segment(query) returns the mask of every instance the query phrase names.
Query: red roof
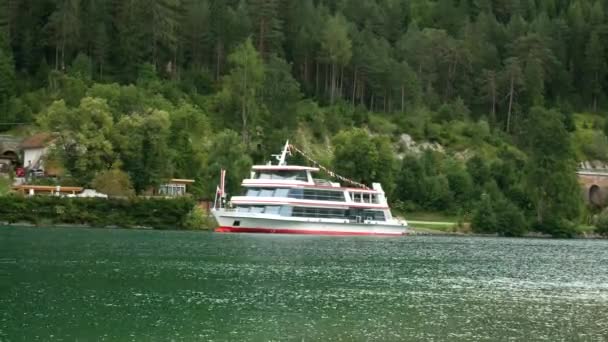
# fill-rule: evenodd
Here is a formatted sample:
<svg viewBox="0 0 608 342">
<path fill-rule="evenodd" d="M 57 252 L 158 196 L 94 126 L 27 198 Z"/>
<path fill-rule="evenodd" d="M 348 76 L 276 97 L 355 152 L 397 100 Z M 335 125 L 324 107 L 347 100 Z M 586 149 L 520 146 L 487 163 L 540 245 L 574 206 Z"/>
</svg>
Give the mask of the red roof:
<svg viewBox="0 0 608 342">
<path fill-rule="evenodd" d="M 41 132 L 27 138 L 21 142 L 20 147 L 23 149 L 31 149 L 42 148 L 48 146 L 56 137 L 50 133 L 46 132 Z"/>
</svg>

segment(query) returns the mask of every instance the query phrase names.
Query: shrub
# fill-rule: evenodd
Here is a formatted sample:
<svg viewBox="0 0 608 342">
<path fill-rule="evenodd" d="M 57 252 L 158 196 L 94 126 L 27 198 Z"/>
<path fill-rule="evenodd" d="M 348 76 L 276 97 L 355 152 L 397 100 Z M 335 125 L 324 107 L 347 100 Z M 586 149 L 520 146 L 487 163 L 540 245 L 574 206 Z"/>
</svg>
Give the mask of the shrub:
<svg viewBox="0 0 608 342">
<path fill-rule="evenodd" d="M 68 224 L 85 224 L 93 226 L 109 226 L 132 227 L 139 226 L 160 229 L 188 229 L 188 218 L 194 207 L 195 203 L 191 198 L 186 197 L 171 199 L 154 198 L 150 199 L 141 198 L 121 199 L 79 198 L 72 198 L 45 196 L 26 197 L 14 195 L 0 197 L 0 219 L 9 223 L 24 222 L 33 223 L 46 222 Z"/>
<path fill-rule="evenodd" d="M 111 168 L 113 169 L 103 171 L 94 178 L 92 185 L 94 189 L 111 197 L 129 197 L 135 194 L 133 187 L 128 174 L 116 167 Z"/>
<path fill-rule="evenodd" d="M 534 230 L 550 235 L 556 238 L 571 238 L 575 236 L 576 232 L 576 228 L 574 224 L 570 221 L 565 219 L 554 216 L 550 216 L 544 218 L 543 222 L 534 222 Z"/>
<path fill-rule="evenodd" d="M 188 229 L 200 230 L 201 229 L 210 229 L 215 228 L 216 224 L 214 219 L 205 215 L 205 214 L 201 208 L 196 205 L 187 216 L 185 220 L 185 227 Z"/>
<path fill-rule="evenodd" d="M 601 235 L 608 236 L 608 210 L 603 210 L 597 218 L 595 222 L 596 232 Z"/>
<path fill-rule="evenodd" d="M 527 230 L 527 225 L 524 216 L 519 208 L 509 201 L 505 199 L 494 203 L 494 208 L 496 220 L 496 230 L 500 235 L 509 236 L 523 236 Z"/>
<path fill-rule="evenodd" d="M 473 215 L 471 222 L 471 227 L 474 233 L 493 233 L 497 231 L 498 222 L 491 201 L 490 196 L 483 194 L 481 200 L 479 204 Z"/>
<path fill-rule="evenodd" d="M 7 194 L 10 190 L 10 185 L 11 181 L 10 178 L 2 176 L 0 176 L 0 196 L 3 195 Z"/>
</svg>

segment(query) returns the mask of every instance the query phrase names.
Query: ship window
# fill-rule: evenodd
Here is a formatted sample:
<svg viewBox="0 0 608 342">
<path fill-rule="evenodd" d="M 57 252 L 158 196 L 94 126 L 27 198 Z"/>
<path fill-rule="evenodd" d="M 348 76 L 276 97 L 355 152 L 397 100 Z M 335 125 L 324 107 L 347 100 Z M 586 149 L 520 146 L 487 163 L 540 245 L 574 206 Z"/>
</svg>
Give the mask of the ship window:
<svg viewBox="0 0 608 342">
<path fill-rule="evenodd" d="M 290 188 L 288 197 L 290 198 L 303 199 L 304 197 L 304 190 L 302 189 L 291 189 Z"/>
<path fill-rule="evenodd" d="M 255 174 L 256 179 L 263 179 L 284 180 L 291 180 L 308 181 L 307 175 L 305 171 L 294 171 L 279 170 L 275 171 L 265 171 Z"/>
<path fill-rule="evenodd" d="M 345 210 L 341 209 L 317 208 L 294 207 L 292 216 L 299 217 L 324 218 L 337 218 L 341 219 L 345 218 Z"/>
<path fill-rule="evenodd" d="M 304 199 L 315 200 L 338 201 L 345 201 L 344 197 L 343 192 L 335 191 L 320 190 L 312 189 L 304 189 Z"/>
<path fill-rule="evenodd" d="M 386 221 L 385 215 L 383 211 L 379 210 L 371 210 L 359 209 L 352 208 L 348 210 L 348 215 L 349 219 L 354 220 L 358 219 L 356 218 L 359 217 L 365 217 L 366 220 L 382 221 Z"/>
<path fill-rule="evenodd" d="M 261 189 L 248 189 L 246 195 L 249 196 L 255 197 L 259 196 L 260 190 Z"/>
<path fill-rule="evenodd" d="M 279 206 L 266 206 L 264 212 L 265 213 L 270 214 L 274 214 L 278 215 L 280 212 L 281 207 Z"/>
<path fill-rule="evenodd" d="M 336 201 L 344 202 L 345 200 L 343 192 L 337 191 L 322 190 L 312 189 L 290 189 L 288 196 L 290 198 L 302 199 L 313 200 Z"/>
<path fill-rule="evenodd" d="M 263 197 L 273 197 L 274 191 L 273 189 L 260 189 L 260 192 L 258 196 Z"/>
<path fill-rule="evenodd" d="M 264 211 L 264 207 L 262 206 L 253 206 L 250 208 L 250 212 L 253 213 L 263 213 Z"/>
<path fill-rule="evenodd" d="M 289 189 L 276 189 L 274 193 L 274 197 L 288 197 L 289 191 Z"/>
<path fill-rule="evenodd" d="M 280 210 L 280 215 L 282 216 L 291 217 L 292 215 L 292 207 L 290 206 L 282 206 Z"/>
<path fill-rule="evenodd" d="M 236 226 L 240 226 L 240 220 L 236 220 L 233 222 L 233 226 L 238 227 Z"/>
<path fill-rule="evenodd" d="M 361 195 L 363 194 L 359 193 L 353 193 L 353 201 L 356 202 L 361 202 Z"/>
</svg>

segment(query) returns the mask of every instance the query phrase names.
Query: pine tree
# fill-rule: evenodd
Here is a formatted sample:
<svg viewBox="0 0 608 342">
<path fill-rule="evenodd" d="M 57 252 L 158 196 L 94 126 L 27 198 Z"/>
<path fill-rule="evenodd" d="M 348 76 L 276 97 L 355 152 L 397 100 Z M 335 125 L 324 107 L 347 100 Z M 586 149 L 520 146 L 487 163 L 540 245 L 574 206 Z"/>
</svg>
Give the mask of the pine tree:
<svg viewBox="0 0 608 342">
<path fill-rule="evenodd" d="M 339 16 L 330 17 L 327 22 L 325 28 L 322 33 L 321 44 L 326 60 L 331 64 L 331 81 L 330 102 L 333 103 L 336 95 L 336 90 L 338 86 L 338 69 L 343 67 L 350 62 L 352 55 L 352 43 L 348 35 L 348 30 L 346 21 L 343 16 L 337 15 Z"/>
<path fill-rule="evenodd" d="M 280 16 L 281 10 L 281 0 L 249 0 L 248 4 L 252 22 L 254 35 L 258 52 L 265 58 L 269 53 L 275 53 L 282 56 L 282 45 L 284 37 L 282 29 L 283 21 Z"/>
<path fill-rule="evenodd" d="M 594 31 L 591 35 L 585 51 L 585 61 L 586 73 L 588 81 L 588 90 L 592 103 L 593 112 L 597 112 L 598 108 L 598 99 L 603 93 L 602 83 L 606 75 L 606 64 L 604 47 L 600 39 L 598 31 Z"/>
<path fill-rule="evenodd" d="M 566 219 L 571 220 L 577 218 L 580 212 L 579 192 L 576 177 L 576 165 L 569 135 L 564 126 L 559 113 L 554 110 L 550 110 L 540 107 L 533 107 L 526 125 L 525 138 L 525 144 L 529 157 L 526 170 L 527 185 L 529 196 L 533 198 L 537 223 L 542 224 L 546 221 L 554 222 L 558 219 Z"/>
<path fill-rule="evenodd" d="M 508 101 L 507 108 L 506 126 L 505 130 L 508 134 L 510 131 L 512 114 L 517 95 L 524 85 L 524 79 L 519 60 L 513 57 L 506 60 L 505 63 L 504 69 L 501 74 L 501 79 L 505 90 L 506 88 L 506 97 Z"/>
<path fill-rule="evenodd" d="M 187 60 L 195 68 L 202 68 L 205 63 L 205 56 L 208 49 L 210 18 L 210 6 L 208 0 L 189 0 L 185 5 L 185 18 L 182 27 L 182 38 L 185 50 L 187 54 Z"/>
<path fill-rule="evenodd" d="M 251 39 L 248 39 L 237 47 L 234 52 L 230 54 L 228 58 L 232 68 L 229 75 L 226 76 L 223 81 L 223 91 L 226 97 L 231 98 L 238 106 L 240 114 L 241 123 L 242 139 L 245 145 L 249 148 L 250 140 L 250 122 L 255 120 L 259 110 L 259 106 L 258 99 L 264 78 L 264 65 L 260 56 L 253 46 Z"/>
<path fill-rule="evenodd" d="M 0 47 L 0 123 L 6 123 L 8 115 L 8 106 L 10 98 L 15 94 L 15 72 L 12 57 L 6 52 L 6 48 Z M 0 129 L 4 129 L 9 128 L 9 126 L 1 125 Z"/>
<path fill-rule="evenodd" d="M 80 31 L 80 0 L 56 0 L 56 8 L 49 18 L 48 27 L 52 34 L 52 38 L 55 49 L 55 70 L 65 70 L 66 66 L 66 50 L 73 48 L 76 44 Z"/>
</svg>

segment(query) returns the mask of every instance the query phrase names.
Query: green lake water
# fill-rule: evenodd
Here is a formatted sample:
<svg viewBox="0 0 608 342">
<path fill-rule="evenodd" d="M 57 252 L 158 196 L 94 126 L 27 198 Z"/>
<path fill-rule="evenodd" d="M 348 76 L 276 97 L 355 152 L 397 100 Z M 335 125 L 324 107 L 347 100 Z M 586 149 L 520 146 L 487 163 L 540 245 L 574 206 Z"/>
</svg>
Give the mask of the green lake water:
<svg viewBox="0 0 608 342">
<path fill-rule="evenodd" d="M 401 238 L 289 236 L 131 230 L 0 227 L 0 341 L 372 341 L 608 341 L 608 241 L 480 238 L 476 237 L 405 237 Z"/>
</svg>

